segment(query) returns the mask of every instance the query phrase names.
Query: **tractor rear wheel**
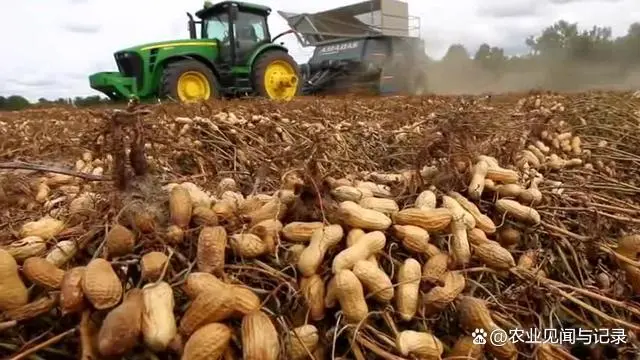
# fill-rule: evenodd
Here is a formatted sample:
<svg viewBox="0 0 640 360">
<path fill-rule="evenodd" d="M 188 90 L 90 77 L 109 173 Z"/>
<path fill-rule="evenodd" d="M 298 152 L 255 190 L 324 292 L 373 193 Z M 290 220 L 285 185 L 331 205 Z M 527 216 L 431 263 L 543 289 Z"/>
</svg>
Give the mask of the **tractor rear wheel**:
<svg viewBox="0 0 640 360">
<path fill-rule="evenodd" d="M 278 100 L 289 101 L 300 94 L 301 90 L 301 79 L 299 67 L 295 61 L 288 53 L 278 50 L 276 51 L 268 51 L 258 57 L 253 66 L 252 77 L 255 91 L 261 96 L 273 100 Z"/>
<path fill-rule="evenodd" d="M 210 98 L 219 96 L 219 86 L 214 74 L 205 64 L 195 60 L 181 60 L 167 65 L 164 70 L 162 75 L 160 87 L 160 93 L 161 97 L 169 97 L 184 102 L 196 102 L 209 100 Z"/>
</svg>

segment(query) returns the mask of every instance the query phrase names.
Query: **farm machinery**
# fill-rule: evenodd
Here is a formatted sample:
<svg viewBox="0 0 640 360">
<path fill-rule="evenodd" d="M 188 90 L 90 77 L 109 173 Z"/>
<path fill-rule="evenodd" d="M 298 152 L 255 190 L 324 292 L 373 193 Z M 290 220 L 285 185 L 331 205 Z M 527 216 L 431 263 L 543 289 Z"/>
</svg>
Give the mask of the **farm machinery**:
<svg viewBox="0 0 640 360">
<path fill-rule="evenodd" d="M 407 92 L 416 94 L 423 92 L 426 79 L 424 68 L 425 52 L 419 37 L 410 36 L 412 18 L 408 16 L 408 4 L 396 0 L 372 0 L 314 14 L 297 14 L 277 12 L 289 22 L 291 29 L 272 37 L 267 22 L 271 9 L 265 6 L 238 1 L 206 2 L 204 7 L 193 15 L 188 13 L 189 39 L 158 42 L 138 45 L 115 52 L 116 72 L 98 72 L 89 76 L 90 86 L 114 100 L 160 98 L 170 98 L 183 102 L 195 102 L 217 97 L 260 96 L 270 99 L 288 101 L 301 94 L 334 93 L 342 89 L 367 88 L 383 93 Z M 315 46 L 314 54 L 307 64 L 298 65 L 282 42 L 276 43 L 277 38 L 293 33 L 303 46 Z"/>
<path fill-rule="evenodd" d="M 303 94 L 329 94 L 357 88 L 372 90 L 378 93 L 387 94 L 397 93 L 420 94 L 426 91 L 426 68 L 427 59 L 423 42 L 420 37 L 420 18 L 408 16 L 408 3 L 396 0 L 371 0 L 312 14 L 297 14 L 278 11 L 281 16 L 285 18 L 301 44 L 306 47 L 315 47 L 313 54 L 307 63 L 300 65 Z"/>
</svg>

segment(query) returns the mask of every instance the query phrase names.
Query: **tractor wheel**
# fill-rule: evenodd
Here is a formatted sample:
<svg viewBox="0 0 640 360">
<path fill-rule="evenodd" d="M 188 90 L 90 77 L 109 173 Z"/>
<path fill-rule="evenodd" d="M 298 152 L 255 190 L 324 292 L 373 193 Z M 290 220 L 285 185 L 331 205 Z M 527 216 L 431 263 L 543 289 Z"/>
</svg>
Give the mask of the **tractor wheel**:
<svg viewBox="0 0 640 360">
<path fill-rule="evenodd" d="M 258 57 L 253 66 L 252 77 L 255 91 L 261 96 L 273 100 L 278 100 L 289 101 L 300 94 L 301 90 L 301 77 L 298 65 L 294 59 L 287 53 L 283 51 L 268 51 Z"/>
<path fill-rule="evenodd" d="M 205 64 L 195 60 L 184 60 L 171 63 L 165 67 L 162 75 L 160 87 L 160 93 L 161 97 L 169 97 L 184 102 L 193 102 L 206 101 L 213 97 L 219 97 L 219 86 L 214 74 Z"/>
</svg>

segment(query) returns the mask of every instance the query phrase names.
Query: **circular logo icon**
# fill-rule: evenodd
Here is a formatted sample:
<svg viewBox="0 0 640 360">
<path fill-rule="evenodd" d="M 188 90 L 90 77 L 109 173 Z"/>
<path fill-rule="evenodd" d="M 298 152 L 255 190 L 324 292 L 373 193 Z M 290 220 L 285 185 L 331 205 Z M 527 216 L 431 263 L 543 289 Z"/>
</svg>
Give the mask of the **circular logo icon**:
<svg viewBox="0 0 640 360">
<path fill-rule="evenodd" d="M 505 345 L 508 341 L 509 340 L 509 336 L 505 330 L 501 329 L 496 329 L 491 332 L 490 336 L 490 340 L 492 345 L 500 347 Z"/>
</svg>

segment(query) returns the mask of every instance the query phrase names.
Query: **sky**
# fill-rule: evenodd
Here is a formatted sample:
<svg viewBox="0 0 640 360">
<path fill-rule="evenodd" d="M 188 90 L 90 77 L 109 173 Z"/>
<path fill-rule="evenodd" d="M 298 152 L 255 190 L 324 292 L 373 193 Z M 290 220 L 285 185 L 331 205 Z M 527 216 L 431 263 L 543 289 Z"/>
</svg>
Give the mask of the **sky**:
<svg viewBox="0 0 640 360">
<path fill-rule="evenodd" d="M 42 97 L 51 98 L 96 95 L 101 94 L 89 88 L 88 75 L 95 72 L 117 70 L 112 54 L 119 49 L 147 42 L 188 38 L 186 11 L 194 13 L 203 6 L 203 0 L 26 0 L 17 1 L 0 0 L 0 33 L 4 34 L 3 49 L 0 59 L 0 95 L 20 94 L 33 102 Z M 623 35 L 632 22 L 640 20 L 640 0 L 405 0 L 409 5 L 409 14 L 420 18 L 421 32 L 428 54 L 436 59 L 442 57 L 451 43 L 463 43 L 472 53 L 483 42 L 502 47 L 510 54 L 525 52 L 524 39 L 560 19 L 578 23 L 582 28 L 596 25 L 612 27 L 614 36 Z M 291 0 L 253 0 L 274 9 L 268 21 L 273 35 L 289 29 L 276 10 L 311 13 L 358 2 L 354 0 L 297 1 Z M 293 35 L 286 35 L 282 40 L 298 62 L 303 63 L 311 56 L 313 49 L 300 47 Z"/>
</svg>

